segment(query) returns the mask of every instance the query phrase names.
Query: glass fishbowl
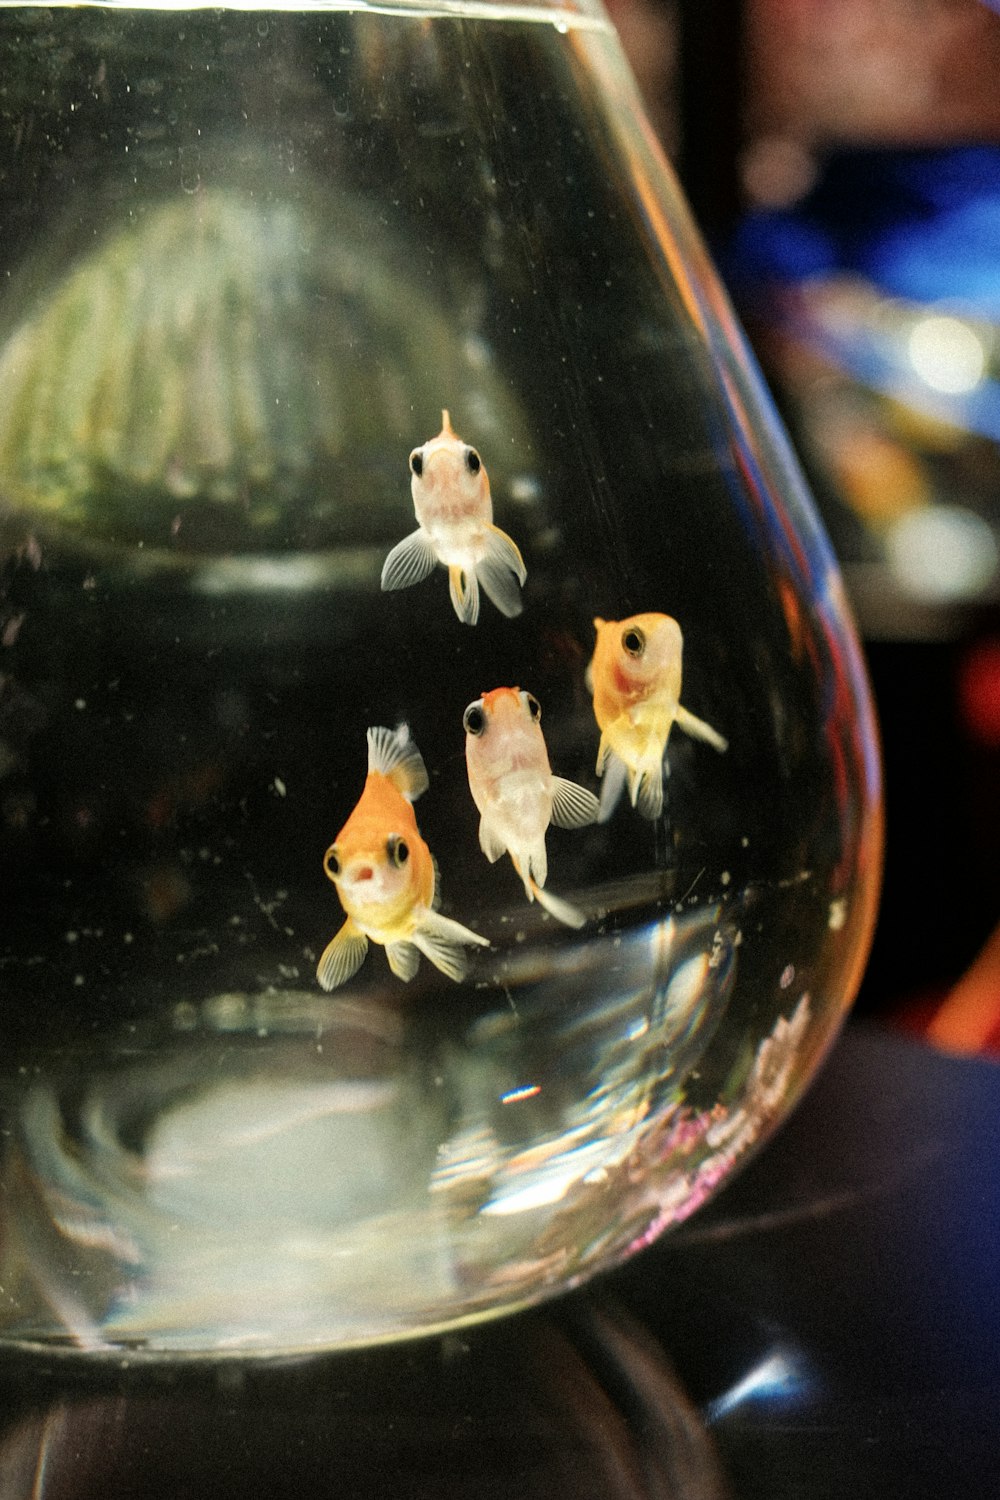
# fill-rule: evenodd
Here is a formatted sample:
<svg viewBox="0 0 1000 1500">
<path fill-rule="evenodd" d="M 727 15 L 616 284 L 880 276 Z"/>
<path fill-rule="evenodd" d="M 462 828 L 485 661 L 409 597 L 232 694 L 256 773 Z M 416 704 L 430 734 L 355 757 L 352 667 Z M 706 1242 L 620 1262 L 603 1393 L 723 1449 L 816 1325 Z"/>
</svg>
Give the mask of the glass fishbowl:
<svg viewBox="0 0 1000 1500">
<path fill-rule="evenodd" d="M 524 1306 L 613 1265 L 688 1217 L 767 1136 L 804 1091 L 852 999 L 871 937 L 881 857 L 880 773 L 869 693 L 835 564 L 752 362 L 643 114 L 617 39 L 599 4 L 395 3 L 287 7 L 0 6 L 0 1288 L 0 1343 L 97 1355 L 274 1354 L 395 1340 Z"/>
</svg>

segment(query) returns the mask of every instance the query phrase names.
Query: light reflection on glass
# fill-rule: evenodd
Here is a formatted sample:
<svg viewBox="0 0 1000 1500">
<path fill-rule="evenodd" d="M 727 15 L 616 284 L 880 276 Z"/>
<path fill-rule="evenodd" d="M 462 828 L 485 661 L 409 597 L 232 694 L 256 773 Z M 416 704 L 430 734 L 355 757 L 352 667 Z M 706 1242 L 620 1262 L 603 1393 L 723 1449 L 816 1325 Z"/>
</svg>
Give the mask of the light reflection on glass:
<svg viewBox="0 0 1000 1500">
<path fill-rule="evenodd" d="M 774 1349 L 729 1388 L 710 1402 L 705 1409 L 705 1418 L 710 1427 L 745 1406 L 762 1403 L 778 1403 L 785 1404 L 806 1399 L 813 1390 L 816 1378 L 802 1353 L 785 1343 Z"/>
</svg>

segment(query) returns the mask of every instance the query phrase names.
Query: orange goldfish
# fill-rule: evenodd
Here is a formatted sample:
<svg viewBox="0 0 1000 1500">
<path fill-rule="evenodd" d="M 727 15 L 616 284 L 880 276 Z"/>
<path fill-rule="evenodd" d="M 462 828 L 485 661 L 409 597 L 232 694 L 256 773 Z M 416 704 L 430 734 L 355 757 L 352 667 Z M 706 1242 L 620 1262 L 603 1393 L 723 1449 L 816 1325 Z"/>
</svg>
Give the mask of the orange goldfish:
<svg viewBox="0 0 1000 1500">
<path fill-rule="evenodd" d="M 666 746 L 673 724 L 724 753 L 728 742 L 709 725 L 693 715 L 680 704 L 683 641 L 681 629 L 674 619 L 662 613 L 646 612 L 621 621 L 593 620 L 598 639 L 586 677 L 601 735 L 596 773 L 603 778 L 598 822 L 609 819 L 627 778 L 631 802 L 647 818 L 656 819 L 662 812 Z"/>
<path fill-rule="evenodd" d="M 347 919 L 321 955 L 316 976 L 323 990 L 332 990 L 352 977 L 366 957 L 369 941 L 384 945 L 392 973 L 407 982 L 415 975 L 421 952 L 444 974 L 457 981 L 464 977 L 469 964 L 462 945 L 488 946 L 487 939 L 436 912 L 436 871 L 432 854 L 420 834 L 411 804 L 426 788 L 429 782 L 423 761 L 404 723 L 394 731 L 381 727 L 367 729 L 368 775 L 359 801 L 324 858 L 324 869 L 335 886 Z"/>
<path fill-rule="evenodd" d="M 594 823 L 598 813 L 598 799 L 583 787 L 552 774 L 540 722 L 541 710 L 537 698 L 517 688 L 498 688 L 483 695 L 465 710 L 466 756 L 470 788 L 481 817 L 479 833 L 480 847 L 492 863 L 508 852 L 530 902 L 536 900 L 558 920 L 576 928 L 582 926 L 586 918 L 577 908 L 543 890 L 547 875 L 546 832 L 550 822 L 567 829 Z"/>
<path fill-rule="evenodd" d="M 478 620 L 480 584 L 501 613 L 512 618 L 523 610 L 519 587 L 525 583 L 526 569 L 519 549 L 510 537 L 493 525 L 490 486 L 485 466 L 475 449 L 463 443 L 452 430 L 448 410 L 442 410 L 442 432 L 410 454 L 411 490 L 418 528 L 390 551 L 382 569 L 381 586 L 384 592 L 407 587 L 424 579 L 439 562 L 448 568 L 450 598 L 459 620 L 473 626 Z"/>
</svg>

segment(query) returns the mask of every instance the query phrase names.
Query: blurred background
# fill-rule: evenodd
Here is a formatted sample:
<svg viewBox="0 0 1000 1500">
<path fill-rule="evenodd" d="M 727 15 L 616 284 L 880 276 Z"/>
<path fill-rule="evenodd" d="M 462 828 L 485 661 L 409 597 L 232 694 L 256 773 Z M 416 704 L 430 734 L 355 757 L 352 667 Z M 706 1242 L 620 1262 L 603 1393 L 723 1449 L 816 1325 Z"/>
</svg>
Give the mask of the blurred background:
<svg viewBox="0 0 1000 1500">
<path fill-rule="evenodd" d="M 867 655 L 881 721 L 886 769 L 888 841 L 881 917 L 858 1008 L 924 1034 L 943 1048 L 1000 1055 L 1000 87 L 1000 0 L 607 0 L 657 132 L 684 185 L 799 452 L 838 554 Z"/>
</svg>

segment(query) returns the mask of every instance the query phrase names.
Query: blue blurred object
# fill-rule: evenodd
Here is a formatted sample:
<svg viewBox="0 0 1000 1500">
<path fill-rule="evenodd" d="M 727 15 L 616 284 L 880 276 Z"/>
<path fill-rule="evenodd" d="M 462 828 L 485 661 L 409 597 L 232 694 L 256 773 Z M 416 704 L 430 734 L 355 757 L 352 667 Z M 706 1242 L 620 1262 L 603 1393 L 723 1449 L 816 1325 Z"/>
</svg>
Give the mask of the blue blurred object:
<svg viewBox="0 0 1000 1500">
<path fill-rule="evenodd" d="M 889 294 L 917 302 L 951 302 L 986 320 L 1000 320 L 1000 147 L 977 145 L 954 148 L 841 151 L 830 157 L 816 186 L 793 209 L 753 211 L 745 218 L 723 258 L 732 286 L 740 298 L 762 284 L 795 281 L 842 271 L 864 277 Z"/>
<path fill-rule="evenodd" d="M 811 190 L 791 207 L 750 211 L 719 255 L 731 292 L 748 321 L 817 491 L 865 635 L 899 639 L 938 637 L 963 631 L 962 610 L 996 603 L 1000 590 L 1000 147 L 981 144 L 921 149 L 848 149 L 831 152 Z"/>
</svg>

